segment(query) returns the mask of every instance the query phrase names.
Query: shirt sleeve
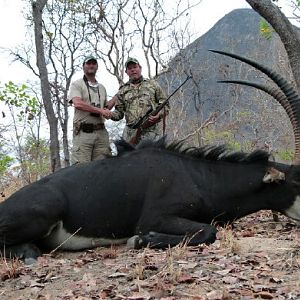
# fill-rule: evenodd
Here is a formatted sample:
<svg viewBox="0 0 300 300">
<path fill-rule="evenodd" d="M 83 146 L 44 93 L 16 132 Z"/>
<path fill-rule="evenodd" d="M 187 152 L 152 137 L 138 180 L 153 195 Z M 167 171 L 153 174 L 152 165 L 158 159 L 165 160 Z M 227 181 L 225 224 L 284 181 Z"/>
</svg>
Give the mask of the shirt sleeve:
<svg viewBox="0 0 300 300">
<path fill-rule="evenodd" d="M 75 81 L 76 82 L 71 83 L 70 89 L 69 90 L 68 101 L 71 105 L 73 103 L 72 99 L 75 97 L 79 97 L 82 98 L 82 93 L 79 83 Z"/>
<path fill-rule="evenodd" d="M 121 120 L 124 116 L 125 108 L 125 104 L 123 95 L 120 89 L 119 92 L 115 95 L 117 99 L 115 107 L 115 109 L 112 113 L 112 117 L 111 118 L 113 121 L 117 121 Z"/>
<path fill-rule="evenodd" d="M 108 102 L 107 99 L 107 92 L 105 87 L 103 85 L 104 93 L 104 100 L 103 104 L 104 102 L 104 107 L 107 107 Z"/>
</svg>

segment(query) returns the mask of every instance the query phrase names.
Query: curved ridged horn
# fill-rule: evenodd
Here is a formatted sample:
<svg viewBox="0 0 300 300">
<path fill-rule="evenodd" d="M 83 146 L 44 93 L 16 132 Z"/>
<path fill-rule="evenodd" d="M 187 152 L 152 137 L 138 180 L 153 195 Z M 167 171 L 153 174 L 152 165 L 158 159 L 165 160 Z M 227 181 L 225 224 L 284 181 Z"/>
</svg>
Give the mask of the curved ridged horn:
<svg viewBox="0 0 300 300">
<path fill-rule="evenodd" d="M 299 136 L 300 128 L 299 124 L 300 122 L 300 98 L 298 94 L 292 85 L 285 79 L 280 75 L 274 71 L 250 59 L 234 54 L 216 50 L 209 50 L 209 51 L 231 57 L 246 63 L 252 66 L 267 75 L 281 90 L 286 97 L 286 102 L 287 100 L 292 110 L 292 114 L 293 118 L 290 120 L 292 124 L 294 133 L 295 143 L 295 148 L 294 163 L 300 165 L 300 134 Z"/>
</svg>

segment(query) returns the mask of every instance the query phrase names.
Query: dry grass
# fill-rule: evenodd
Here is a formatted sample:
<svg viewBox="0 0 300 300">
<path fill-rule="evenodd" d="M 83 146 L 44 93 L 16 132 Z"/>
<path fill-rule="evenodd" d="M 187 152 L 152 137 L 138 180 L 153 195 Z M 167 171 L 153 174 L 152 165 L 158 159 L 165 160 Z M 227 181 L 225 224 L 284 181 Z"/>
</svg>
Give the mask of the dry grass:
<svg viewBox="0 0 300 300">
<path fill-rule="evenodd" d="M 179 255 L 178 257 L 178 249 L 169 248 L 166 252 L 166 261 L 160 272 L 161 277 L 162 275 L 163 280 L 167 280 L 171 283 L 173 284 L 177 283 L 182 275 L 183 271 L 181 266 L 179 265 L 177 261 L 180 257 Z M 178 244 L 178 246 L 174 248 L 180 248 Z"/>
<path fill-rule="evenodd" d="M 288 249 L 287 250 L 283 258 L 283 260 L 285 263 L 284 269 L 287 270 L 300 269 L 300 249 L 297 247 Z"/>
<path fill-rule="evenodd" d="M 106 258 L 113 259 L 114 259 L 118 257 L 118 250 L 117 246 L 113 245 L 111 245 L 110 248 L 106 249 L 106 247 L 103 251 L 103 255 L 102 253 L 103 259 L 108 259 Z"/>
<path fill-rule="evenodd" d="M 149 264 L 149 259 L 147 255 L 147 252 L 148 248 L 145 248 L 144 250 L 138 258 L 138 262 L 135 265 L 133 277 L 137 280 L 144 280 L 146 276 L 145 275 L 146 266 Z"/>
<path fill-rule="evenodd" d="M 231 225 L 226 225 L 226 226 L 218 228 L 218 233 L 220 244 L 220 249 L 224 249 L 228 251 L 229 253 L 238 254 L 240 251 L 240 246 L 235 235 Z"/>
<path fill-rule="evenodd" d="M 17 278 L 22 272 L 24 267 L 23 263 L 17 258 L 9 259 L 4 258 L 6 257 L 1 257 L 0 262 L 0 277 L 2 281 L 13 278 Z"/>
<path fill-rule="evenodd" d="M 177 259 L 182 259 L 187 257 L 188 253 L 188 245 L 193 238 L 197 233 L 193 235 L 194 236 L 184 238 L 181 243 L 180 243 L 176 246 L 172 248 L 173 256 Z"/>
</svg>

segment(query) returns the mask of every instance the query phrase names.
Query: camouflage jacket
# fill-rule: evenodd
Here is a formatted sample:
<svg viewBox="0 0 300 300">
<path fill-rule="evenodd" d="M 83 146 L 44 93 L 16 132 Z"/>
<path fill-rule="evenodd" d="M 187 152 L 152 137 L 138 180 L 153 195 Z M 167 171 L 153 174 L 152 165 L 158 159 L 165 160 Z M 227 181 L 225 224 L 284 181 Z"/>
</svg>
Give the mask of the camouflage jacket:
<svg viewBox="0 0 300 300">
<path fill-rule="evenodd" d="M 166 99 L 165 93 L 160 86 L 155 80 L 146 79 L 142 79 L 141 83 L 136 86 L 129 81 L 120 87 L 119 91 L 116 95 L 117 99 L 117 103 L 113 112 L 112 120 L 116 121 L 121 120 L 125 116 L 126 121 L 126 125 L 132 125 L 151 108 L 154 109 Z M 169 109 L 169 105 L 164 106 L 167 112 Z"/>
</svg>

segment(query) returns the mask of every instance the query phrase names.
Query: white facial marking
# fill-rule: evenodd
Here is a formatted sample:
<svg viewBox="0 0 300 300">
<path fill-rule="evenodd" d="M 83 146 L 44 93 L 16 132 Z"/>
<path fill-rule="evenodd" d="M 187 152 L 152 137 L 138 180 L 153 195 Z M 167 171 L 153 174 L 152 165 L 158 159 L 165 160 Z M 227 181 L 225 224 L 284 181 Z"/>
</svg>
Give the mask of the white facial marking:
<svg viewBox="0 0 300 300">
<path fill-rule="evenodd" d="M 300 221 L 300 196 L 297 196 L 292 206 L 288 208 L 285 212 L 285 214 L 289 217 L 293 219 L 298 220 Z"/>
<path fill-rule="evenodd" d="M 263 178 L 263 182 L 266 183 L 270 183 L 275 182 L 279 183 L 280 181 L 284 181 L 285 179 L 285 174 L 282 172 L 272 167 L 270 167 L 267 171 L 264 177 Z"/>
<path fill-rule="evenodd" d="M 59 222 L 56 227 L 49 236 L 45 237 L 45 243 L 47 247 L 54 248 L 58 247 L 63 250 L 78 250 L 89 249 L 102 246 L 106 246 L 122 244 L 126 243 L 128 238 L 116 239 L 112 239 L 92 237 L 88 237 L 80 236 L 80 229 L 77 234 L 67 232 L 63 227 L 63 223 Z"/>
</svg>

